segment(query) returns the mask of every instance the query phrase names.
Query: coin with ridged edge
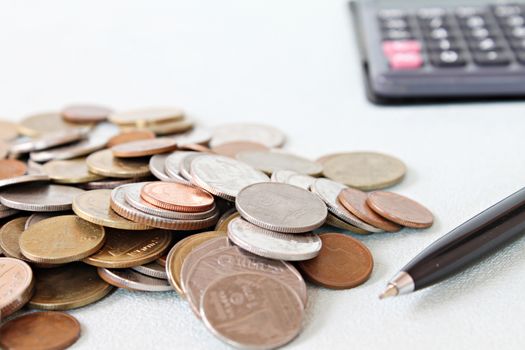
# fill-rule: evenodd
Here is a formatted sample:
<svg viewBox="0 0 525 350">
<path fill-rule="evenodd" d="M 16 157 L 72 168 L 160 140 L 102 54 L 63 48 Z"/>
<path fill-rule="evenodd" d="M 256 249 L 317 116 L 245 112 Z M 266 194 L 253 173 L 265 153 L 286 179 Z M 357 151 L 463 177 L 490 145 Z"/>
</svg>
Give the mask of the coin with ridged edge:
<svg viewBox="0 0 525 350">
<path fill-rule="evenodd" d="M 4 205 L 11 208 L 21 210 L 37 212 L 59 211 L 71 209 L 73 199 L 86 191 L 74 187 L 59 185 L 37 184 L 30 184 L 23 186 L 14 186 L 4 189 L 0 193 L 0 202 Z"/>
<path fill-rule="evenodd" d="M 48 181 L 50 180 L 48 176 L 44 174 L 33 174 L 29 175 L 25 175 L 14 177 L 8 178 L 1 180 L 0 181 L 0 188 L 17 184 L 36 182 L 43 182 Z"/>
<path fill-rule="evenodd" d="M 131 269 L 116 269 L 98 268 L 98 273 L 101 278 L 111 285 L 121 288 L 140 291 L 161 292 L 173 290 L 167 280 L 151 277 L 140 273 Z"/>
<path fill-rule="evenodd" d="M 29 300 L 33 292 L 34 282 L 33 273 L 30 266 L 25 262 L 15 258 L 5 257 L 0 257 L 0 314 L 3 318 L 7 317 L 24 306 Z"/>
<path fill-rule="evenodd" d="M 151 157 L 149 163 L 149 168 L 152 174 L 157 178 L 162 181 L 166 181 L 170 183 L 171 179 L 166 172 L 165 167 L 165 162 L 169 155 L 169 153 L 165 154 L 157 154 Z"/>
<path fill-rule="evenodd" d="M 142 265 L 132 267 L 132 269 L 142 274 L 152 277 L 167 280 L 168 278 L 167 273 L 165 267 L 161 265 L 156 262 L 150 262 L 150 263 Z"/>
<path fill-rule="evenodd" d="M 271 174 L 278 170 L 290 170 L 301 174 L 310 175 L 319 175 L 323 170 L 323 166 L 320 164 L 304 158 L 295 155 L 282 152 L 276 152 L 268 151 L 270 152 L 256 151 L 245 151 L 237 154 L 236 159 L 246 163 L 268 174 Z"/>
<path fill-rule="evenodd" d="M 168 156 L 165 160 L 165 171 L 171 180 L 169 181 L 185 184 L 192 184 L 188 180 L 181 175 L 179 170 L 182 162 L 185 157 L 189 155 L 196 154 L 196 152 L 190 151 L 176 151 Z"/>
<path fill-rule="evenodd" d="M 86 161 L 89 171 L 99 175 L 120 178 L 135 178 L 148 176 L 150 173 L 148 160 L 142 158 L 130 159 L 125 159 L 114 157 L 112 151 L 108 149 L 93 153 L 86 158 Z"/>
</svg>

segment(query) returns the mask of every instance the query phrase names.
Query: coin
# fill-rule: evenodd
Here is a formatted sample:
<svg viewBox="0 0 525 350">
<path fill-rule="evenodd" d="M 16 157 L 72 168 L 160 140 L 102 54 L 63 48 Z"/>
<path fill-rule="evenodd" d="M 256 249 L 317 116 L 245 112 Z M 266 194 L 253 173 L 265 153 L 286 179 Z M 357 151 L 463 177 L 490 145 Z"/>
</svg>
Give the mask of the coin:
<svg viewBox="0 0 525 350">
<path fill-rule="evenodd" d="M 16 258 L 22 260 L 26 260 L 26 258 L 22 255 L 20 251 L 19 240 L 20 236 L 25 229 L 25 224 L 28 217 L 19 217 L 8 222 L 3 225 L 0 229 L 0 247 L 6 256 Z"/>
<path fill-rule="evenodd" d="M 166 108 L 145 108 L 119 112 L 115 112 L 109 115 L 109 120 L 113 123 L 121 125 L 135 125 L 139 127 L 145 126 L 149 124 L 158 122 L 179 120 L 183 118 L 184 115 L 181 109 L 168 107 Z"/>
<path fill-rule="evenodd" d="M 264 152 L 269 151 L 269 148 L 262 144 L 254 142 L 246 141 L 236 141 L 232 142 L 229 142 L 221 144 L 212 148 L 212 151 L 217 154 L 234 158 L 239 153 L 245 151 L 262 151 Z"/>
<path fill-rule="evenodd" d="M 150 203 L 158 207 L 169 210 L 183 212 L 200 212 L 210 210 L 214 205 L 214 199 L 212 195 L 198 188 L 186 185 L 176 183 L 158 182 L 153 182 L 143 185 L 141 192 L 141 197 Z"/>
<path fill-rule="evenodd" d="M 184 156 L 179 164 L 179 175 L 191 183 L 192 178 L 191 173 L 191 165 L 192 161 L 203 154 L 198 153 L 195 153 Z"/>
<path fill-rule="evenodd" d="M 47 175 L 43 174 L 37 174 L 33 175 L 26 175 L 9 178 L 1 180 L 0 181 L 0 188 L 16 184 L 26 183 L 33 182 L 38 182 L 49 181 L 49 177 Z"/>
<path fill-rule="evenodd" d="M 415 228 L 426 228 L 432 226 L 433 220 L 433 215 L 429 210 L 420 204 L 404 196 L 395 193 L 383 191 L 376 191 L 368 194 L 368 197 L 366 202 L 370 208 L 383 217 L 400 225 Z"/>
<path fill-rule="evenodd" d="M 134 141 L 152 139 L 156 137 L 155 133 L 148 130 L 139 130 L 135 129 L 130 131 L 123 132 L 110 138 L 106 146 L 110 148 L 112 147 L 121 144 Z"/>
<path fill-rule="evenodd" d="M 192 161 L 191 168 L 192 181 L 198 186 L 213 194 L 228 200 L 234 201 L 240 190 L 249 185 L 261 182 L 269 181 L 269 178 L 263 173 L 244 163 L 224 156 L 208 155 L 203 155 Z"/>
<path fill-rule="evenodd" d="M 26 221 L 24 226 L 24 230 L 26 230 L 32 225 L 36 223 L 52 217 L 60 216 L 64 215 L 68 215 L 73 214 L 69 211 L 59 211 L 55 212 L 45 212 L 35 213 L 29 216 Z M 22 232 L 21 230 L 20 235 Z"/>
<path fill-rule="evenodd" d="M 239 141 L 248 141 L 258 143 L 264 145 L 269 148 L 279 147 L 284 143 L 285 137 L 283 133 L 275 128 L 270 126 L 259 124 L 235 123 L 237 124 L 224 124 L 214 129 L 212 133 L 212 138 L 210 141 L 210 145 L 212 148 L 225 143 Z"/>
<path fill-rule="evenodd" d="M 368 197 L 366 193 L 356 189 L 349 188 L 342 190 L 338 197 L 341 204 L 350 212 L 362 220 L 376 227 L 389 232 L 397 232 L 402 228 L 398 225 L 385 219 L 381 216 L 375 213 L 366 203 Z"/>
<path fill-rule="evenodd" d="M 146 129 L 158 135 L 167 135 L 184 132 L 189 130 L 193 128 L 194 123 L 191 119 L 183 118 L 185 119 L 178 120 L 159 122 L 149 123 L 146 125 L 140 127 Z"/>
<path fill-rule="evenodd" d="M 322 244 L 318 235 L 311 233 L 296 235 L 285 234 L 264 229 L 250 223 L 240 218 L 231 221 L 228 226 L 228 236 L 230 240 L 242 248 L 256 255 L 272 259 L 279 259 L 289 261 L 298 261 L 311 259 L 318 255 Z"/>
<path fill-rule="evenodd" d="M 2 141 L 0 138 L 0 159 L 4 159 L 8 156 L 10 148 L 10 144 L 8 142 Z"/>
<path fill-rule="evenodd" d="M 18 213 L 19 213 L 19 211 L 15 209 L 13 209 L 7 208 L 9 209 L 1 210 L 0 213 L 0 219 L 9 217 L 10 216 L 14 215 Z"/>
<path fill-rule="evenodd" d="M 107 119 L 108 115 L 113 111 L 106 107 L 97 105 L 87 104 L 80 104 L 74 105 L 66 106 L 61 112 L 62 117 L 65 121 L 73 123 L 82 123 L 101 122 Z"/>
<path fill-rule="evenodd" d="M 147 176 L 150 174 L 148 161 L 142 158 L 132 159 L 123 159 L 114 157 L 112 151 L 108 149 L 93 153 L 87 157 L 86 161 L 89 171 L 104 176 L 120 178 L 134 178 Z"/>
<path fill-rule="evenodd" d="M 316 159 L 316 163 L 317 162 L 323 165 L 329 160 L 337 156 L 346 154 L 348 152 L 339 152 L 337 153 L 333 153 L 325 155 Z"/>
<path fill-rule="evenodd" d="M 111 189 L 113 189 L 122 185 L 129 184 L 137 182 L 141 182 L 149 178 L 105 178 L 98 181 L 93 181 L 83 184 L 79 184 L 79 188 L 80 187 L 86 190 Z"/>
<path fill-rule="evenodd" d="M 37 312 L 26 314 L 8 321 L 0 327 L 0 347 L 7 349 L 60 350 L 68 348 L 72 345 L 79 339 L 81 330 L 78 321 L 72 316 L 68 314 L 60 312 Z"/>
<path fill-rule="evenodd" d="M 103 246 L 105 240 L 104 227 L 93 224 L 73 215 L 66 215 L 52 218 L 42 221 L 33 225 L 23 232 L 20 238 L 20 247 L 22 254 L 32 261 L 44 263 L 65 263 L 80 260 L 91 255 L 97 251 Z"/>
<path fill-rule="evenodd" d="M 234 219 L 240 217 L 240 215 L 237 211 L 236 208 L 232 208 L 223 214 L 219 219 L 215 228 L 216 231 L 220 231 L 227 232 L 227 227 L 229 223 L 230 222 Z"/>
<path fill-rule="evenodd" d="M 299 262 L 298 266 L 305 278 L 316 284 L 332 289 L 350 289 L 363 283 L 370 277 L 373 267 L 373 258 L 370 252 L 366 246 L 358 240 L 346 235 L 338 233 L 327 233 L 319 235 L 323 245 L 321 251 L 317 257 L 313 259 Z"/>
<path fill-rule="evenodd" d="M 68 130 L 73 130 L 79 127 L 81 125 L 65 122 L 60 113 L 52 112 L 42 113 L 29 116 L 21 120 L 18 126 L 18 132 L 23 135 L 31 137 L 37 137 L 45 133 Z M 86 124 L 82 126 L 91 126 L 91 124 Z"/>
<path fill-rule="evenodd" d="M 271 181 L 274 182 L 287 183 L 289 177 L 290 177 L 299 173 L 289 170 L 277 170 L 272 173 L 271 177 Z"/>
<path fill-rule="evenodd" d="M 77 141 L 85 138 L 89 130 L 88 128 L 77 128 L 75 129 L 61 130 L 43 133 L 34 138 L 13 143 L 10 148 L 11 152 L 16 154 L 21 153 L 26 153 L 43 150 Z"/>
<path fill-rule="evenodd" d="M 324 164 L 324 168 L 323 172 L 326 177 L 349 186 L 363 190 L 373 190 L 388 187 L 400 182 L 403 178 L 406 172 L 406 167 L 402 161 L 389 155 L 371 152 L 353 152 L 335 156 L 327 160 Z"/>
<path fill-rule="evenodd" d="M 0 162 L 0 180 L 7 179 L 15 177 L 24 175 L 26 173 L 27 169 L 26 165 L 22 162 L 18 160 L 12 159 L 2 159 Z"/>
<path fill-rule="evenodd" d="M 4 205 L 14 209 L 38 212 L 54 211 L 58 211 L 71 209 L 71 205 L 74 197 L 85 192 L 80 189 L 72 187 L 60 185 L 36 184 L 29 184 L 24 186 L 14 186 L 4 189 L 0 193 L 0 202 Z"/>
<path fill-rule="evenodd" d="M 114 268 L 127 268 L 145 264 L 153 261 L 162 256 L 169 247 L 172 239 L 170 231 L 161 230 L 153 230 L 140 232 L 123 230 L 109 229 L 106 232 L 106 242 L 99 251 L 83 260 L 87 264 L 99 267 Z"/>
<path fill-rule="evenodd" d="M 305 190 L 291 185 L 273 182 L 267 182 L 250 185 L 242 189 L 239 193 L 236 200 L 236 208 L 244 219 L 258 226 L 269 230 L 286 233 L 300 233 L 310 231 L 322 226 L 326 219 L 327 213 L 327 208 L 325 204 L 317 195 Z"/>
<path fill-rule="evenodd" d="M 310 190 L 320 196 L 327 206 L 330 212 L 340 219 L 358 228 L 367 232 L 382 232 L 382 230 L 368 224 L 360 219 L 350 212 L 339 202 L 337 198 L 340 192 L 347 187 L 337 182 L 322 178 L 315 180 Z M 363 233 L 358 231 L 351 231 L 357 233 Z"/>
<path fill-rule="evenodd" d="M 7 317 L 24 306 L 30 298 L 33 292 L 34 283 L 32 270 L 28 264 L 18 259 L 7 257 L 0 257 L 0 314 L 3 318 Z M 0 336 L 0 345 L 3 338 Z M 2 334 L 2 331 L 0 327 L 0 335 Z"/>
<path fill-rule="evenodd" d="M 304 315 L 304 308 L 296 293 L 287 285 L 281 281 L 259 273 L 243 273 L 222 277 L 209 286 L 204 293 L 200 305 L 201 314 L 205 325 L 213 334 L 226 343 L 235 347 L 255 349 L 271 349 L 281 347 L 289 342 L 298 335 L 302 327 Z"/>
<path fill-rule="evenodd" d="M 18 135 L 17 125 L 11 122 L 0 120 L 0 140 L 5 141 L 10 141 L 16 138 Z"/>
<path fill-rule="evenodd" d="M 182 150 L 187 150 L 191 151 L 209 153 L 213 153 L 209 147 L 199 144 L 186 144 L 178 147 Z"/>
<path fill-rule="evenodd" d="M 164 267 L 166 266 L 166 263 L 167 255 L 164 255 L 158 258 L 156 262 L 160 265 Z"/>
<path fill-rule="evenodd" d="M 57 183 L 70 184 L 76 184 L 102 180 L 105 177 L 89 172 L 89 171 L 84 158 L 77 158 L 79 159 L 63 160 L 53 160 L 44 164 L 43 167 L 44 172 L 50 177 L 50 179 Z"/>
<path fill-rule="evenodd" d="M 323 167 L 319 164 L 304 158 L 282 152 L 243 151 L 237 154 L 236 158 L 241 161 L 246 163 L 268 174 L 272 174 L 274 171 L 281 170 L 289 170 L 308 175 L 318 175 L 323 171 Z"/>
<path fill-rule="evenodd" d="M 225 236 L 225 232 L 210 231 L 189 236 L 181 240 L 174 245 L 168 255 L 165 264 L 169 282 L 179 295 L 183 295 L 184 293 L 182 288 L 181 275 L 181 270 L 186 257 L 196 248 L 204 242 L 217 237 Z"/>
<path fill-rule="evenodd" d="M 293 175 L 292 175 L 288 178 L 286 183 L 302 188 L 306 190 L 310 190 L 311 185 L 317 180 L 313 177 L 308 175 L 300 174 L 295 174 Z"/>
<path fill-rule="evenodd" d="M 132 269 L 142 274 L 152 277 L 167 280 L 168 278 L 165 267 L 161 265 L 156 262 L 150 262 L 150 263 L 143 265 L 132 267 Z"/>
<path fill-rule="evenodd" d="M 75 197 L 72 208 L 75 213 L 80 217 L 85 220 L 98 225 L 125 230 L 147 230 L 151 228 L 146 225 L 131 221 L 119 215 L 113 211 L 110 206 L 111 190 L 105 189 L 99 189 L 85 192 Z"/>
<path fill-rule="evenodd" d="M 165 168 L 166 174 L 170 177 L 171 181 L 184 184 L 192 184 L 188 180 L 181 175 L 179 171 L 182 162 L 185 157 L 191 155 L 196 154 L 196 152 L 188 151 L 176 151 L 168 156 L 165 161 Z"/>
<path fill-rule="evenodd" d="M 340 219 L 332 213 L 328 213 L 327 219 L 325 223 L 327 225 L 337 228 L 353 232 L 353 233 L 362 234 L 369 234 L 370 232 L 354 226 Z"/>
<path fill-rule="evenodd" d="M 162 137 L 164 138 L 159 138 L 133 141 L 115 145 L 116 146 L 111 147 L 111 152 L 112 150 L 114 156 L 122 158 L 129 158 L 142 157 L 157 154 L 174 151 L 177 147 L 176 141 L 166 137 Z"/>
<path fill-rule="evenodd" d="M 108 283 L 120 288 L 123 288 L 132 290 L 143 291 L 160 292 L 173 290 L 167 280 L 152 277 L 144 275 L 131 269 L 114 269 L 98 268 L 98 273 L 100 277 Z"/>
<path fill-rule="evenodd" d="M 161 154 L 153 155 L 150 159 L 149 164 L 149 168 L 152 174 L 158 179 L 162 181 L 166 181 L 168 182 L 172 181 L 170 177 L 168 175 L 165 170 L 165 164 L 166 160 L 170 154 L 168 153 L 166 154 Z"/>
<path fill-rule="evenodd" d="M 208 129 L 201 127 L 195 127 L 190 130 L 184 133 L 170 136 L 177 141 L 177 144 L 181 147 L 187 144 L 206 144 L 210 141 L 211 137 L 211 133 Z"/>
<path fill-rule="evenodd" d="M 83 307 L 102 299 L 114 288 L 98 277 L 96 268 L 90 266 L 82 263 L 73 263 L 62 266 L 49 269 L 35 269 L 35 291 L 28 304 L 29 307 L 38 309 L 49 310 L 66 310 Z"/>
</svg>

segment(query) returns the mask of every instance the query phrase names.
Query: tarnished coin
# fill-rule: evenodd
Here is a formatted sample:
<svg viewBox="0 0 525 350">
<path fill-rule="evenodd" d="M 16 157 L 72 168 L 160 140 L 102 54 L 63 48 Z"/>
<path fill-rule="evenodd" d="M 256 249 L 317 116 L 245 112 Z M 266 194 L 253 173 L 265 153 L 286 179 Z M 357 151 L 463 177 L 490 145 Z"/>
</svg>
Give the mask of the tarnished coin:
<svg viewBox="0 0 525 350">
<path fill-rule="evenodd" d="M 101 122 L 107 119 L 108 115 L 113 111 L 111 109 L 103 106 L 91 104 L 78 104 L 76 105 L 70 105 L 65 107 L 61 112 L 62 117 L 65 121 L 73 123 L 84 123 Z"/>
<path fill-rule="evenodd" d="M 426 228 L 432 226 L 433 220 L 433 215 L 429 210 L 420 204 L 404 196 L 395 193 L 383 191 L 376 191 L 368 194 L 368 197 L 366 202 L 370 208 L 383 217 L 400 225 L 415 228 Z"/>
<path fill-rule="evenodd" d="M 231 208 L 231 209 L 224 213 L 219 219 L 215 228 L 216 231 L 220 231 L 227 232 L 227 228 L 229 223 L 234 219 L 240 217 L 240 215 L 237 211 L 236 208 Z"/>
<path fill-rule="evenodd" d="M 10 151 L 15 154 L 22 153 L 26 153 L 43 150 L 54 147 L 74 142 L 85 138 L 89 130 L 88 128 L 75 128 L 77 129 L 61 130 L 39 134 L 38 137 L 13 143 L 11 146 Z"/>
<path fill-rule="evenodd" d="M 151 157 L 149 163 L 149 168 L 152 174 L 158 179 L 162 181 L 166 181 L 169 182 L 173 180 L 167 175 L 165 168 L 165 164 L 166 160 L 170 154 L 168 153 L 166 154 L 158 154 Z"/>
<path fill-rule="evenodd" d="M 184 261 L 189 254 L 203 243 L 211 239 L 227 235 L 225 232 L 210 231 L 189 236 L 181 240 L 174 245 L 167 256 L 165 265 L 169 282 L 179 295 L 183 295 L 184 294 L 182 286 L 181 272 Z"/>
<path fill-rule="evenodd" d="M 221 144 L 211 149 L 213 153 L 234 158 L 235 158 L 238 153 L 245 151 L 261 151 L 265 152 L 270 150 L 268 147 L 262 144 L 254 142 L 246 141 L 235 141 L 233 142 L 229 142 Z"/>
<path fill-rule="evenodd" d="M 20 134 L 31 137 L 37 137 L 43 134 L 59 131 L 70 130 L 72 131 L 80 126 L 90 126 L 93 124 L 88 124 L 82 125 L 65 122 L 60 113 L 54 112 L 50 112 L 48 113 L 42 113 L 29 116 L 23 119 L 18 125 L 18 130 Z"/>
<path fill-rule="evenodd" d="M 158 138 L 146 140 L 140 140 L 128 142 L 116 145 L 110 148 L 114 156 L 122 158 L 132 158 L 148 156 L 157 154 L 174 151 L 177 147 L 176 141 L 170 138 L 162 137 L 163 138 Z"/>
<path fill-rule="evenodd" d="M 132 267 L 132 269 L 142 274 L 152 277 L 167 280 L 168 278 L 167 273 L 165 267 L 156 262 L 150 262 L 150 263 L 138 266 Z"/>
<path fill-rule="evenodd" d="M 311 233 L 296 235 L 285 234 L 264 229 L 250 223 L 240 218 L 231 221 L 228 226 L 228 236 L 230 240 L 242 248 L 256 255 L 273 259 L 279 259 L 289 261 L 298 261 L 311 259 L 318 255 L 322 244 L 318 235 Z"/>
<path fill-rule="evenodd" d="M 236 200 L 236 208 L 244 219 L 258 226 L 269 230 L 286 233 L 301 233 L 310 231 L 322 226 L 326 219 L 327 213 L 327 208 L 324 202 L 316 195 L 310 192 L 295 186 L 273 182 L 254 184 L 242 189 L 239 193 Z"/>
<path fill-rule="evenodd" d="M 341 204 L 349 211 L 362 220 L 376 227 L 389 232 L 396 232 L 400 230 L 400 226 L 384 218 L 373 211 L 366 202 L 368 197 L 366 193 L 356 189 L 348 188 L 343 190 L 342 190 L 338 197 Z"/>
<path fill-rule="evenodd" d="M 109 148 L 121 144 L 135 141 L 153 139 L 156 137 L 155 133 L 148 130 L 131 130 L 133 131 L 122 132 L 119 134 L 114 136 L 108 141 L 107 146 Z"/>
<path fill-rule="evenodd" d="M 268 174 L 272 174 L 274 171 L 281 170 L 290 170 L 298 173 L 310 175 L 319 175 L 323 169 L 322 165 L 319 164 L 304 158 L 282 152 L 274 152 L 248 151 L 237 153 L 236 159 L 246 163 Z"/>
<path fill-rule="evenodd" d="M 363 283 L 370 277 L 373 267 L 373 259 L 371 254 L 367 247 L 359 241 L 347 235 L 336 233 L 326 233 L 320 235 L 323 246 L 319 255 L 315 258 L 310 260 L 299 262 L 297 265 L 305 277 L 313 283 L 332 289 L 350 289 Z"/>
<path fill-rule="evenodd" d="M 140 232 L 123 230 L 106 229 L 106 242 L 99 251 L 83 260 L 87 264 L 99 267 L 114 268 L 127 268 L 145 264 L 155 260 L 164 254 L 169 247 L 172 240 L 171 232 L 163 230 L 153 230 Z"/>
<path fill-rule="evenodd" d="M 62 266 L 49 269 L 35 269 L 35 291 L 28 304 L 32 308 L 47 310 L 67 310 L 82 307 L 98 301 L 108 294 L 114 288 L 98 277 L 96 268 L 90 266 L 82 263 L 73 263 Z"/>
<path fill-rule="evenodd" d="M 167 280 L 152 277 L 142 274 L 131 269 L 114 269 L 98 268 L 98 273 L 101 278 L 111 285 L 121 288 L 140 291 L 160 292 L 173 290 Z"/>
<path fill-rule="evenodd" d="M 189 131 L 180 134 L 169 136 L 176 140 L 179 147 L 182 147 L 188 144 L 201 144 L 205 145 L 210 141 L 211 137 L 211 133 L 208 129 L 201 127 L 194 127 Z"/>
<path fill-rule="evenodd" d="M 10 141 L 16 138 L 18 135 L 17 125 L 14 123 L 2 120 L 0 120 L 0 140 L 5 141 Z"/>
<path fill-rule="evenodd" d="M 77 215 L 85 220 L 98 225 L 125 230 L 146 230 L 151 228 L 147 225 L 134 222 L 123 217 L 114 212 L 110 206 L 111 190 L 104 189 L 88 191 L 75 197 L 72 208 Z"/>
<path fill-rule="evenodd" d="M 181 168 L 181 164 L 184 158 L 190 155 L 198 154 L 196 152 L 188 151 L 176 151 L 168 156 L 165 161 L 165 170 L 167 175 L 173 180 L 170 181 L 186 184 L 191 184 L 188 180 L 180 174 L 179 169 Z"/>
<path fill-rule="evenodd" d="M 287 285 L 281 281 L 259 273 L 242 273 L 220 278 L 209 286 L 203 294 L 200 306 L 201 313 L 204 323 L 211 332 L 220 339 L 228 344 L 236 347 L 254 349 L 273 349 L 285 345 L 298 335 L 302 327 L 304 315 L 304 308 L 297 294 Z"/>
<path fill-rule="evenodd" d="M 349 186 L 363 190 L 373 190 L 388 187 L 400 182 L 403 178 L 406 172 L 406 167 L 403 162 L 396 158 L 389 155 L 371 152 L 353 152 L 335 156 L 327 160 L 324 164 L 324 168 L 323 172 L 326 177 Z"/>
<path fill-rule="evenodd" d="M 296 175 L 292 175 L 288 178 L 286 183 L 302 188 L 306 190 L 310 190 L 311 185 L 317 180 L 313 177 L 308 175 L 300 174 L 294 174 Z"/>
<path fill-rule="evenodd" d="M 44 172 L 49 176 L 51 180 L 57 183 L 70 184 L 76 184 L 102 180 L 105 177 L 89 172 L 86 162 L 84 158 L 77 158 L 79 159 L 63 160 L 53 160 L 44 164 L 43 167 Z"/>
<path fill-rule="evenodd" d="M 0 347 L 5 349 L 58 350 L 66 349 L 72 345 L 79 339 L 81 331 L 79 322 L 72 316 L 66 313 L 49 311 L 47 312 L 40 312 L 28 313 L 13 319 L 7 322 L 0 327 Z"/>
<path fill-rule="evenodd" d="M 113 152 L 108 149 L 93 153 L 86 158 L 86 161 L 89 171 L 99 175 L 120 178 L 131 178 L 144 177 L 150 175 L 148 160 L 142 158 L 132 159 L 122 159 L 113 156 Z"/>
<path fill-rule="evenodd" d="M 25 223 L 24 230 L 26 230 L 31 226 L 39 222 L 53 217 L 66 215 L 70 215 L 73 213 L 70 211 L 58 211 L 56 212 L 45 212 L 35 213 L 29 216 L 26 221 Z M 21 230 L 20 235 L 22 232 Z"/>
<path fill-rule="evenodd" d="M 28 183 L 33 182 L 41 182 L 48 181 L 50 180 L 48 176 L 44 174 L 33 174 L 31 175 L 26 175 L 9 178 L 4 179 L 0 181 L 0 188 L 13 185 L 16 184 Z"/>
<path fill-rule="evenodd" d="M 44 263 L 65 263 L 80 260 L 91 255 L 97 251 L 103 246 L 105 240 L 104 227 L 93 224 L 73 215 L 66 215 L 48 219 L 40 222 L 33 225 L 23 232 L 20 238 L 20 247 L 22 254 L 32 261 Z"/>
<path fill-rule="evenodd" d="M 244 163 L 224 156 L 208 155 L 203 155 L 192 161 L 191 168 L 192 181 L 198 186 L 213 194 L 228 200 L 234 201 L 240 190 L 249 185 L 256 183 L 269 181 L 269 178 L 263 173 Z"/>
<path fill-rule="evenodd" d="M 179 120 L 185 117 L 181 109 L 169 107 L 163 108 L 145 108 L 127 111 L 115 112 L 109 115 L 109 120 L 113 123 L 121 125 L 135 125 L 139 127 L 142 127 L 152 123 Z"/>
<path fill-rule="evenodd" d="M 287 183 L 288 179 L 293 175 L 297 175 L 298 173 L 294 171 L 288 170 L 277 170 L 271 174 L 271 182 Z"/>
<path fill-rule="evenodd" d="M 4 319 L 21 308 L 28 302 L 33 292 L 34 281 L 33 280 L 33 274 L 30 266 L 25 262 L 15 258 L 5 257 L 0 257 L 0 314 Z M 0 346 L 3 338 L 4 337 L 0 336 Z M 2 334 L 2 330 L 0 328 L 0 335 Z"/>
<path fill-rule="evenodd" d="M 320 196 L 327 206 L 330 212 L 340 219 L 366 232 L 361 232 L 357 230 L 351 232 L 357 233 L 380 232 L 384 231 L 366 223 L 347 210 L 338 200 L 338 195 L 342 190 L 347 188 L 346 186 L 331 180 L 320 178 L 313 183 L 310 190 Z"/>
<path fill-rule="evenodd" d="M 214 129 L 212 133 L 212 138 L 210 141 L 210 145 L 212 148 L 225 143 L 239 141 L 248 141 L 258 143 L 264 145 L 269 148 L 279 147 L 285 142 L 285 136 L 281 131 L 273 127 L 267 125 L 257 124 L 237 123 L 235 124 L 224 124 Z"/>
<path fill-rule="evenodd" d="M 71 209 L 73 198 L 83 193 L 84 190 L 72 187 L 60 185 L 36 184 L 29 184 L 22 186 L 12 186 L 2 190 L 0 193 L 0 202 L 4 205 L 11 208 L 16 209 L 37 212 L 58 211 Z"/>
<path fill-rule="evenodd" d="M 22 162 L 18 160 L 12 159 L 2 159 L 0 162 L 0 180 L 21 176 L 25 174 L 27 170 L 27 166 Z"/>
<path fill-rule="evenodd" d="M 214 199 L 212 195 L 198 188 L 191 186 L 176 183 L 158 182 L 152 182 L 144 185 L 141 191 L 141 197 L 150 203 L 158 207 L 169 210 L 183 212 L 200 212 L 207 211 L 213 208 L 214 204 Z"/>
</svg>

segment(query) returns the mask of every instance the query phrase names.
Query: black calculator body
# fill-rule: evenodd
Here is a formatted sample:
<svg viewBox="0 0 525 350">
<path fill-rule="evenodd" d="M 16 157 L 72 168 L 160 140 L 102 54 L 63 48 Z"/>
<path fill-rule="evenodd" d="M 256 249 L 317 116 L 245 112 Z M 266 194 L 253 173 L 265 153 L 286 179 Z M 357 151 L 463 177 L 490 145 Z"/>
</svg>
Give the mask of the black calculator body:
<svg viewBox="0 0 525 350">
<path fill-rule="evenodd" d="M 507 98 L 520 99 L 525 98 L 525 3 L 483 3 L 469 0 L 457 1 L 404 1 L 358 0 L 350 3 L 360 50 L 369 99 L 377 103 L 401 103 L 437 101 L 502 99 Z"/>
</svg>

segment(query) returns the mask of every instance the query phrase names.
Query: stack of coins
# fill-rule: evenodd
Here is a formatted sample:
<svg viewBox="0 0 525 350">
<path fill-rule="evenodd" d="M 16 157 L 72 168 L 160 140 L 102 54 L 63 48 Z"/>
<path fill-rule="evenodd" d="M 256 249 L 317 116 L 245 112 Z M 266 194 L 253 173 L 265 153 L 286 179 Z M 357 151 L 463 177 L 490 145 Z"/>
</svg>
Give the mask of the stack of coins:
<svg viewBox="0 0 525 350">
<path fill-rule="evenodd" d="M 179 108 L 152 108 L 120 112 L 99 105 L 71 105 L 58 112 L 34 114 L 17 124 L 0 121 L 0 253 L 7 257 L 0 257 L 0 317 L 8 317 L 23 307 L 46 310 L 66 310 L 86 306 L 107 296 L 115 287 L 146 292 L 177 292 L 215 336 L 233 346 L 253 348 L 274 348 L 284 345 L 300 333 L 308 305 L 306 281 L 331 289 L 353 288 L 367 281 L 373 270 L 373 255 L 364 244 L 347 233 L 363 234 L 399 231 L 402 227 L 425 228 L 433 224 L 432 214 L 426 208 L 402 195 L 379 190 L 402 181 L 406 171 L 405 165 L 395 157 L 371 152 L 353 152 L 332 154 L 313 161 L 282 151 L 285 135 L 271 126 L 244 123 L 223 125 L 211 130 L 193 125 Z M 22 326 L 47 322 L 49 333 L 66 326 L 62 338 L 55 337 L 54 349 L 70 346 L 79 336 L 78 323 L 68 315 L 55 312 L 41 312 L 12 319 L 0 327 L 0 347 L 31 347 L 31 341 L 39 338 L 37 330 L 21 339 Z M 337 232 L 319 233 L 322 226 L 338 228 Z"/>
</svg>

